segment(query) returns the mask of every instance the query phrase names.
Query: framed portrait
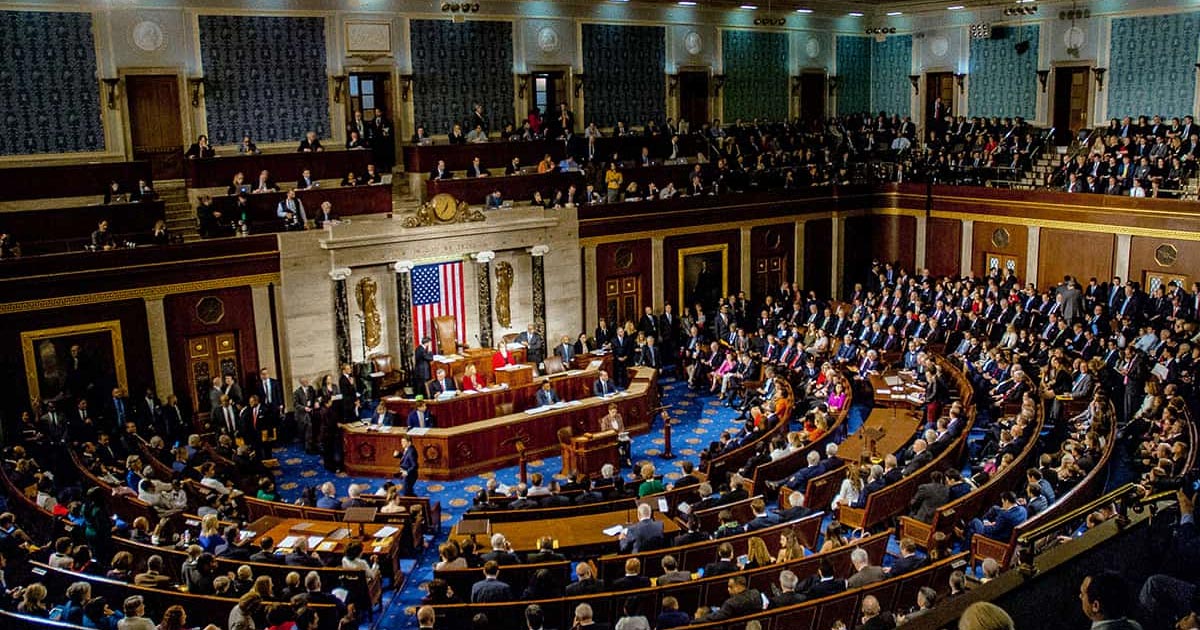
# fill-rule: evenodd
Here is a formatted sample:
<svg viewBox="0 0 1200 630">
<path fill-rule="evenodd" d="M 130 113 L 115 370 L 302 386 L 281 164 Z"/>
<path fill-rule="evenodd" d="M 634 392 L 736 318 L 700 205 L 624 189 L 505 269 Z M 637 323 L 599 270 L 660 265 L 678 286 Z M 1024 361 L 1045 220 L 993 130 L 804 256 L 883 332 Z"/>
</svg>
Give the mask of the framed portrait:
<svg viewBox="0 0 1200 630">
<path fill-rule="evenodd" d="M 31 398 L 40 400 L 75 399 L 92 396 L 97 393 L 101 396 L 107 396 L 110 389 L 117 386 L 127 388 L 124 352 L 120 321 L 115 320 L 22 332 L 21 341 L 28 389 Z"/>
<path fill-rule="evenodd" d="M 678 282 L 679 300 L 678 304 L 681 309 L 699 302 L 707 310 L 714 308 L 722 296 L 728 295 L 728 254 L 729 248 L 727 244 L 713 245 L 678 249 Z"/>
<path fill-rule="evenodd" d="M 392 53 L 391 22 L 349 21 L 345 23 L 345 38 L 347 53 L 351 55 L 358 53 L 366 53 L 376 55 L 388 55 Z"/>
</svg>

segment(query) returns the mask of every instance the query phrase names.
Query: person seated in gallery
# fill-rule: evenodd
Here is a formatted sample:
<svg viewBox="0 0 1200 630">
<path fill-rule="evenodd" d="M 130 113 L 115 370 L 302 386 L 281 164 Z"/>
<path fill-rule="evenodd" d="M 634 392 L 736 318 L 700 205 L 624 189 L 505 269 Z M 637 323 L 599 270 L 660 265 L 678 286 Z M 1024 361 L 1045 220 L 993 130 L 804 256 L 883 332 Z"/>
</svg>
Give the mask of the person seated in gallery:
<svg viewBox="0 0 1200 630">
<path fill-rule="evenodd" d="M 317 136 L 316 132 L 312 131 L 308 131 L 305 137 L 300 143 L 297 151 L 303 153 L 322 152 L 324 149 Z"/>
<path fill-rule="evenodd" d="M 478 374 L 477 367 L 473 364 L 468 364 L 465 369 L 462 381 L 462 387 L 463 391 L 480 391 L 486 388 L 487 384 L 485 378 Z"/>
<path fill-rule="evenodd" d="M 462 129 L 462 125 L 455 123 L 448 137 L 448 142 L 452 145 L 467 144 L 467 139 Z"/>
<path fill-rule="evenodd" d="M 434 181 L 449 180 L 454 178 L 452 172 L 448 169 L 444 160 L 438 160 L 436 167 L 432 171 L 431 169 L 429 180 Z"/>
<path fill-rule="evenodd" d="M 265 169 L 261 170 L 257 181 L 252 192 L 257 193 L 279 192 L 277 184 L 272 179 L 268 170 Z"/>
<path fill-rule="evenodd" d="M 156 199 L 157 195 L 151 183 L 145 179 L 139 179 L 137 185 L 131 195 L 131 201 L 138 202 L 148 202 Z"/>
<path fill-rule="evenodd" d="M 496 189 L 485 198 L 485 207 L 489 209 L 495 209 L 503 207 L 504 201 L 505 201 L 503 195 L 500 190 Z"/>
<path fill-rule="evenodd" d="M 346 149 L 351 150 L 366 150 L 370 148 L 368 143 L 365 139 L 361 137 L 358 131 L 351 131 L 349 136 L 346 141 Z"/>
<path fill-rule="evenodd" d="M 209 143 L 207 135 L 200 134 L 196 142 L 191 144 L 185 153 L 185 157 L 189 159 L 206 158 L 210 158 L 215 157 L 215 149 Z"/>
<path fill-rule="evenodd" d="M 301 231 L 307 229 L 307 218 L 303 204 L 301 200 L 297 198 L 295 189 L 287 191 L 285 199 L 281 200 L 277 206 L 276 213 L 277 217 L 283 221 L 284 229 L 288 231 Z"/>
<path fill-rule="evenodd" d="M 479 156 L 475 156 L 472 161 L 471 165 L 467 169 L 467 178 L 478 178 L 489 177 L 490 173 L 488 169 L 482 165 L 481 160 Z"/>
<path fill-rule="evenodd" d="M 300 178 L 297 180 L 295 188 L 298 190 L 307 190 L 319 187 L 319 181 L 315 179 L 312 175 L 311 169 L 305 168 L 302 172 Z"/>
<path fill-rule="evenodd" d="M 507 344 L 502 341 L 497 345 L 492 357 L 493 370 L 499 369 L 508 366 L 516 365 L 516 358 L 509 350 Z"/>
<path fill-rule="evenodd" d="M 256 144 L 252 140 L 250 135 L 244 135 L 241 142 L 238 147 L 238 153 L 246 155 L 256 155 L 261 153 Z"/>
<path fill-rule="evenodd" d="M 428 133 L 423 125 L 418 125 L 411 138 L 411 142 L 414 144 L 425 144 L 432 143 L 432 138 Z"/>
<path fill-rule="evenodd" d="M 246 193 L 250 192 L 249 186 L 245 181 L 245 177 L 244 173 L 239 171 L 232 177 L 230 185 L 226 188 L 226 195 L 234 195 L 240 193 Z"/>
<path fill-rule="evenodd" d="M 407 426 L 410 428 L 431 428 L 436 426 L 435 418 L 428 410 L 428 405 L 426 400 L 422 397 L 418 395 L 415 406 L 410 412 L 407 419 Z"/>
<path fill-rule="evenodd" d="M 475 144 L 488 142 L 488 136 L 482 125 L 476 124 L 471 131 L 467 133 L 466 138 L 467 143 Z"/>
<path fill-rule="evenodd" d="M 362 179 L 362 182 L 367 185 L 379 184 L 383 183 L 383 175 L 378 170 L 374 163 L 372 163 L 367 165 L 367 170 Z"/>
<path fill-rule="evenodd" d="M 113 203 L 122 203 L 128 200 L 129 195 L 127 191 L 122 187 L 118 181 L 112 180 L 106 187 L 104 193 L 104 199 L 103 203 L 106 205 Z"/>
<path fill-rule="evenodd" d="M 362 183 L 354 172 L 350 170 L 346 176 L 342 178 L 340 185 L 343 187 L 354 187 L 358 186 Z"/>
<path fill-rule="evenodd" d="M 453 377 L 447 375 L 445 369 L 439 368 L 436 373 L 436 377 L 433 381 L 429 383 L 429 394 L 433 397 L 437 397 L 445 393 L 458 391 L 458 387 Z"/>
<path fill-rule="evenodd" d="M 325 201 L 321 204 L 319 212 L 314 218 L 314 223 L 318 228 L 322 228 L 331 223 L 338 221 L 338 219 L 333 211 L 332 203 L 329 201 Z"/>
<path fill-rule="evenodd" d="M 543 407 L 553 405 L 560 402 L 560 398 L 554 390 L 551 381 L 545 380 L 535 396 L 536 401 L 539 407 Z"/>
<path fill-rule="evenodd" d="M 97 228 L 91 235 L 91 244 L 94 249 L 99 250 L 110 250 L 116 248 L 116 243 L 115 238 L 109 228 L 109 223 L 107 219 L 102 219 L 98 224 Z"/>
</svg>

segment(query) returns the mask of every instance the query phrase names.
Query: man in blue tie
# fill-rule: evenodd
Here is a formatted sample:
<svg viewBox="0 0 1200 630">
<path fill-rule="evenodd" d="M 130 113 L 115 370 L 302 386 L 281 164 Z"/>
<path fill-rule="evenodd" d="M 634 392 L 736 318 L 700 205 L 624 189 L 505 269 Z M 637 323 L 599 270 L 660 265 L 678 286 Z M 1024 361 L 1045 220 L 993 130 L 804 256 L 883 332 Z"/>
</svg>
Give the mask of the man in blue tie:
<svg viewBox="0 0 1200 630">
<path fill-rule="evenodd" d="M 615 384 L 609 377 L 608 372 L 601 370 L 598 379 L 594 382 L 593 389 L 594 395 L 599 396 L 608 396 L 616 393 L 617 389 Z"/>
<path fill-rule="evenodd" d="M 536 394 L 535 398 L 539 407 L 549 406 L 559 402 L 559 398 L 553 388 L 549 378 L 542 385 L 540 390 Z"/>
</svg>

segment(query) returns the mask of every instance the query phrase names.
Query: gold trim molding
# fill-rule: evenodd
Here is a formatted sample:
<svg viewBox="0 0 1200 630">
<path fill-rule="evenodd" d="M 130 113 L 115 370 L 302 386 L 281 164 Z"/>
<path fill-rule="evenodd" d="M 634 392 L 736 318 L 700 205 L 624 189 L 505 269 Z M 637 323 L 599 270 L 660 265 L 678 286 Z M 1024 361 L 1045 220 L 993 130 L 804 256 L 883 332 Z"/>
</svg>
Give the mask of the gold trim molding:
<svg viewBox="0 0 1200 630">
<path fill-rule="evenodd" d="M 280 282 L 280 273 L 268 273 L 245 276 L 241 276 L 174 284 L 143 287 L 104 292 L 30 300 L 0 304 L 0 315 L 56 308 L 61 308 L 141 298 L 146 300 L 161 299 L 169 295 L 243 286 L 260 286 Z"/>
</svg>

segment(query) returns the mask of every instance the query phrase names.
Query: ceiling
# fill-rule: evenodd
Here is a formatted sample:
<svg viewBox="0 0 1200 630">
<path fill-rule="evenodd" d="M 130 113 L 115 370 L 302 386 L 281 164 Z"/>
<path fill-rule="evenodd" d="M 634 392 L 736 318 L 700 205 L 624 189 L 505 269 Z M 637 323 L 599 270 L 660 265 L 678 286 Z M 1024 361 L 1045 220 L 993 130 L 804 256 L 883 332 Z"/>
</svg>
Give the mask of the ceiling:
<svg viewBox="0 0 1200 630">
<path fill-rule="evenodd" d="M 651 5 L 664 7 L 690 6 L 700 9 L 748 11 L 744 6 L 756 6 L 755 15 L 779 17 L 794 15 L 801 9 L 816 17 L 842 17 L 854 12 L 861 12 L 866 17 L 888 17 L 888 13 L 912 14 L 916 13 L 945 12 L 951 6 L 963 6 L 970 9 L 1017 6 L 1017 0 L 694 0 L 692 5 L 687 0 L 682 4 L 677 0 L 595 0 L 599 2 L 625 2 L 631 5 Z"/>
</svg>

